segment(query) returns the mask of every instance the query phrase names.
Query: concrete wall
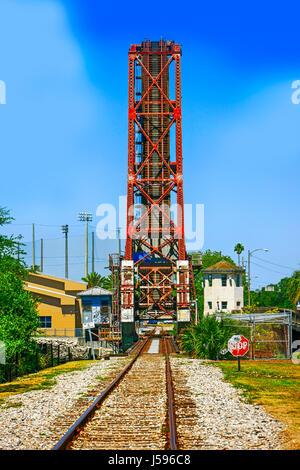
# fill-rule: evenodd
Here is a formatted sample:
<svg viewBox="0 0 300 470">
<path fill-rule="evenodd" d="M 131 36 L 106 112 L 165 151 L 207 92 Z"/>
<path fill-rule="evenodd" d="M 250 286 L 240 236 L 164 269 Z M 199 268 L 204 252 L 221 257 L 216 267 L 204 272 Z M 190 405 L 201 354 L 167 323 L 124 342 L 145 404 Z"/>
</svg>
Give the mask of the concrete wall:
<svg viewBox="0 0 300 470">
<path fill-rule="evenodd" d="M 44 337 L 36 338 L 33 339 L 40 344 L 45 344 L 52 345 L 54 349 L 53 351 L 55 358 L 57 353 L 57 347 L 59 346 L 60 351 L 60 355 L 61 361 L 68 360 L 69 354 L 69 349 L 70 347 L 71 360 L 86 360 L 91 357 L 90 344 L 80 340 L 79 338 L 72 338 Z M 94 342 L 95 355 L 98 357 L 112 352 L 111 348 L 104 347 L 100 347 L 98 343 Z"/>
</svg>

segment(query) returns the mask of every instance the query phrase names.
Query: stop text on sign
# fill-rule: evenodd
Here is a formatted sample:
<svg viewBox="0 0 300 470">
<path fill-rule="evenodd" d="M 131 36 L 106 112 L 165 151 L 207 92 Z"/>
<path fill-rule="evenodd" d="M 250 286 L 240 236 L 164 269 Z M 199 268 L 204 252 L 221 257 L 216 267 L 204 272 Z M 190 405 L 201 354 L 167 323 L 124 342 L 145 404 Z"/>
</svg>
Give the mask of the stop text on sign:
<svg viewBox="0 0 300 470">
<path fill-rule="evenodd" d="M 241 335 L 234 335 L 228 342 L 228 350 L 232 355 L 237 356 L 242 356 L 246 354 L 248 352 L 249 348 L 249 343 L 248 339 Z"/>
</svg>

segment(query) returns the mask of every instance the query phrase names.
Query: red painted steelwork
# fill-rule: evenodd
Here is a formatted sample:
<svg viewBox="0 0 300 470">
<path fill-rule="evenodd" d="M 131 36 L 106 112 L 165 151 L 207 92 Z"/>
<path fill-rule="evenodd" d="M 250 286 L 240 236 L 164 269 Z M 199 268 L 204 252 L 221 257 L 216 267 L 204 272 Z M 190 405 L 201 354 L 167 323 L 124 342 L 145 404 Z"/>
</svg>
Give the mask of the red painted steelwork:
<svg viewBox="0 0 300 470">
<path fill-rule="evenodd" d="M 182 147 L 181 100 L 181 47 L 173 41 L 164 41 L 152 42 L 148 40 L 139 45 L 132 45 L 129 52 L 128 137 L 127 227 L 127 234 L 125 254 L 125 260 L 134 262 L 136 287 L 140 290 L 140 296 L 136 301 L 136 313 L 141 318 L 145 315 L 157 317 L 163 313 L 176 316 L 176 287 L 180 292 L 180 307 L 190 309 L 189 280 L 177 286 L 176 273 L 176 261 L 186 259 L 184 232 Z M 173 137 L 176 156 L 171 155 L 171 142 Z M 174 89 L 174 99 L 170 98 L 170 82 Z M 171 82 L 171 67 L 173 72 L 173 82 Z M 140 204 L 140 214 L 135 212 Z M 172 207 L 175 202 L 175 209 L 176 216 Z"/>
</svg>

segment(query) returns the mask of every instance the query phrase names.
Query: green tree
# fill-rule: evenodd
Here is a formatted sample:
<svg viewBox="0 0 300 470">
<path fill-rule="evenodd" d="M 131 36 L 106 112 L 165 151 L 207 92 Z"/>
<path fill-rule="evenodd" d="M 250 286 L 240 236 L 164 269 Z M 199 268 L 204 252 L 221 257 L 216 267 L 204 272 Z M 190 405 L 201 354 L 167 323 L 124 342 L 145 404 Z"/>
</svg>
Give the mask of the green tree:
<svg viewBox="0 0 300 470">
<path fill-rule="evenodd" d="M 32 340 L 32 336 L 37 330 L 39 326 L 38 314 L 36 306 L 37 301 L 33 299 L 31 293 L 24 289 L 25 284 L 24 281 L 27 278 L 28 272 L 26 265 L 21 257 L 24 253 L 21 247 L 21 236 L 8 236 L 0 234 L 0 340 L 5 342 L 6 352 L 8 359 L 16 352 L 20 353 L 33 351 L 36 347 L 36 343 Z M 0 227 L 10 223 L 13 219 L 6 208 L 0 207 Z"/>
<path fill-rule="evenodd" d="M 112 278 L 111 274 L 107 276 L 103 276 L 101 283 L 101 287 L 105 288 L 103 289 L 111 290 L 112 288 Z"/>
<path fill-rule="evenodd" d="M 300 290 L 299 275 L 300 271 L 296 271 L 291 277 L 287 277 L 283 278 L 276 284 L 270 284 L 274 290 L 270 291 L 263 288 L 259 290 L 255 291 L 251 291 L 252 306 L 256 308 L 261 307 L 293 309 L 295 305 L 299 299 L 300 295 Z M 245 305 L 248 303 L 246 301 Z"/>
<path fill-rule="evenodd" d="M 102 276 L 96 272 L 92 272 L 87 275 L 87 276 L 82 278 L 82 280 L 88 284 L 88 288 L 97 287 L 101 287 L 108 290 L 112 288 L 112 284 L 111 275 L 107 276 L 108 277 Z"/>
<path fill-rule="evenodd" d="M 290 300 L 293 304 L 294 307 L 300 299 L 300 271 L 295 271 L 294 273 L 288 281 L 287 286 L 287 294 Z"/>
<path fill-rule="evenodd" d="M 241 243 L 237 243 L 234 248 L 234 253 L 235 251 L 238 255 L 238 264 L 240 267 L 240 254 L 244 251 L 244 247 Z"/>
<path fill-rule="evenodd" d="M 32 340 L 32 336 L 38 329 L 40 325 L 37 310 L 37 300 L 34 300 L 30 292 L 24 289 L 24 282 L 13 272 L 1 272 L 0 281 L 0 340 L 5 342 L 7 358 L 10 358 L 14 353 L 33 352 L 36 348 L 36 344 Z"/>
</svg>

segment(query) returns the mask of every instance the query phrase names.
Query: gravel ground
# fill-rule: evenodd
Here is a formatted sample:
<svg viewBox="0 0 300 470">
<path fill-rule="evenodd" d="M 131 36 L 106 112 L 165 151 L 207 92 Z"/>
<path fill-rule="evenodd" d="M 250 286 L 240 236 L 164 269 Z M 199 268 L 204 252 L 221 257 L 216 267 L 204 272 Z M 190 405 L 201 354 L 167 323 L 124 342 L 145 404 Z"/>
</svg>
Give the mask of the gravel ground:
<svg viewBox="0 0 300 470">
<path fill-rule="evenodd" d="M 279 435 L 284 425 L 266 413 L 262 407 L 247 404 L 240 391 L 224 381 L 222 371 L 197 359 L 171 358 L 171 364 L 175 387 L 175 395 L 177 407 L 177 424 L 180 448 L 189 450 L 200 449 L 280 449 L 283 442 Z M 82 394 L 91 395 L 91 391 L 96 389 L 99 394 L 106 384 L 98 380 L 96 376 L 107 377 L 111 373 L 115 376 L 124 366 L 124 358 L 111 358 L 110 361 L 97 361 L 84 370 L 61 374 L 54 378 L 58 383 L 48 390 L 38 390 L 14 395 L 6 399 L 6 404 L 21 403 L 19 407 L 0 407 L 0 449 L 51 449 L 65 431 L 62 426 L 69 427 L 87 407 L 86 402 L 94 399 L 90 395 L 82 401 L 82 408 L 77 404 Z M 66 418 L 71 411 L 70 424 L 62 414 L 62 409 Z"/>
<path fill-rule="evenodd" d="M 111 373 L 115 376 L 124 366 L 124 357 L 122 358 L 112 358 L 108 361 L 104 360 L 91 364 L 87 369 L 79 371 L 64 373 L 55 377 L 57 384 L 47 390 L 37 390 L 14 395 L 7 397 L 6 403 L 22 403 L 22 406 L 5 408 L 6 404 L 0 406 L 0 450 L 18 449 L 22 450 L 29 449 L 51 449 L 61 436 L 58 430 L 57 421 L 61 420 L 62 409 L 66 415 L 73 407 L 78 416 L 73 422 L 77 419 L 82 412 L 73 405 L 84 394 L 88 394 L 89 389 L 98 387 L 100 394 L 103 383 L 97 379 L 97 376 L 106 377 Z"/>
<path fill-rule="evenodd" d="M 234 388 L 232 384 L 224 382 L 224 377 L 221 370 L 198 359 L 172 358 L 171 363 L 173 378 L 175 382 L 175 398 L 177 406 L 177 427 L 179 435 L 179 441 L 184 449 L 234 449 L 238 450 L 253 449 L 280 449 L 283 442 L 279 434 L 282 430 L 284 425 L 265 412 L 262 407 L 247 403 L 240 390 Z"/>
</svg>

